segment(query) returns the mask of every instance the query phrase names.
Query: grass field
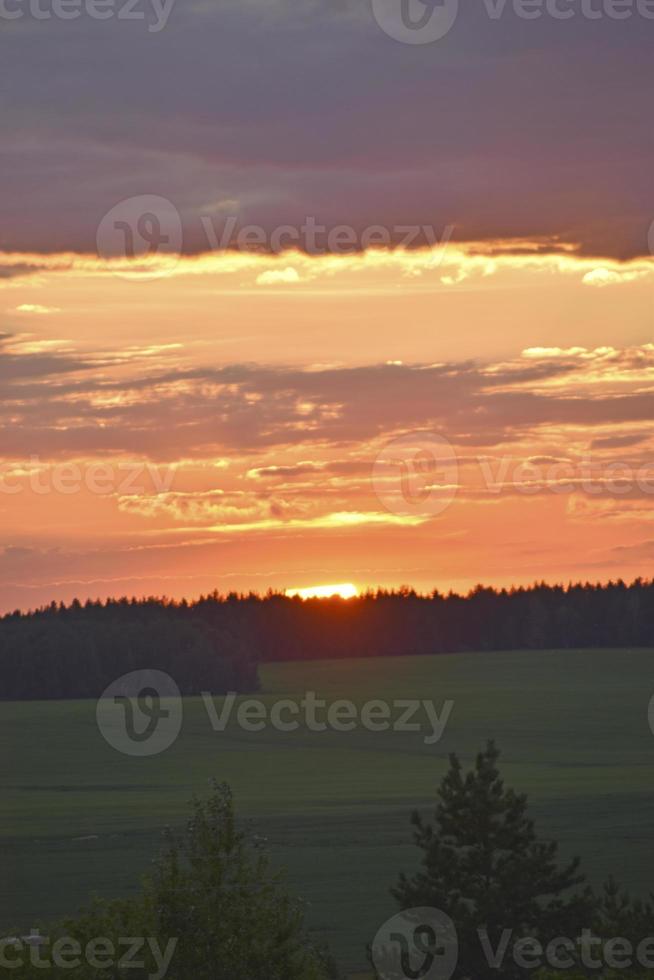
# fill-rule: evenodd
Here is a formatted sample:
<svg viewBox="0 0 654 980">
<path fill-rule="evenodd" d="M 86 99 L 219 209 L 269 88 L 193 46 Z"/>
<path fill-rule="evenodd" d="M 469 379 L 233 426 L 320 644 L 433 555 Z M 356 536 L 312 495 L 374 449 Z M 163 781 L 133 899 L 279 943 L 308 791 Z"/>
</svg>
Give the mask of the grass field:
<svg viewBox="0 0 654 980">
<path fill-rule="evenodd" d="M 312 732 L 251 734 L 232 726 L 222 735 L 213 731 L 201 700 L 186 700 L 181 737 L 164 755 L 141 759 L 122 756 L 105 743 L 96 727 L 94 702 L 0 703 L 0 757 L 2 773 L 0 927 L 28 929 L 40 921 L 76 909 L 93 891 L 110 896 L 130 892 L 154 852 L 163 826 L 182 823 L 190 795 L 204 792 L 212 775 L 233 785 L 241 815 L 254 819 L 258 831 L 267 835 L 276 862 L 287 867 L 290 887 L 310 902 L 309 922 L 316 935 L 329 943 L 343 967 L 353 971 L 365 969 L 365 944 L 395 908 L 387 892 L 400 870 L 414 869 L 418 855 L 411 843 L 408 817 L 413 806 L 428 809 L 452 749 L 468 761 L 489 736 L 502 748 L 506 781 L 529 794 L 541 834 L 560 839 L 564 854 L 579 853 L 595 882 L 611 872 L 636 891 L 647 892 L 654 884 L 654 738 L 648 726 L 648 702 L 654 690 L 654 650 L 450 655 L 437 657 L 279 664 L 262 669 L 263 701 L 312 690 L 329 699 L 430 698 L 438 705 L 451 698 L 455 707 L 441 742 L 425 746 L 422 733 Z"/>
</svg>

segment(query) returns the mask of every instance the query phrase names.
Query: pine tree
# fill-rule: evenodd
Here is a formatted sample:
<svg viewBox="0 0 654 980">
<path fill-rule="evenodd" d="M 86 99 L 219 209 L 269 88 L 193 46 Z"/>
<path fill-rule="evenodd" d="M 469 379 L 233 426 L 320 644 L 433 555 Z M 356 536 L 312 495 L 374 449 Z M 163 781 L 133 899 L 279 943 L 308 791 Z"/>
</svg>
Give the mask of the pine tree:
<svg viewBox="0 0 654 980">
<path fill-rule="evenodd" d="M 527 798 L 505 787 L 496 764 L 500 754 L 492 741 L 477 757 L 474 770 L 464 775 L 457 756 L 450 756 L 450 767 L 438 790 L 434 824 L 425 822 L 416 811 L 412 816 L 415 843 L 423 850 L 422 870 L 410 878 L 403 874 L 392 893 L 403 909 L 425 907 L 436 908 L 451 918 L 457 931 L 459 951 L 455 978 L 508 980 L 525 975 L 525 970 L 516 966 L 511 951 L 518 939 L 532 936 L 545 944 L 559 935 L 575 936 L 588 919 L 592 900 L 588 888 L 566 897 L 565 893 L 584 882 L 577 857 L 560 869 L 557 864 L 558 844 L 537 839 L 533 821 L 527 816 Z M 500 968 L 489 965 L 487 955 L 501 955 L 507 929 L 512 933 Z"/>
</svg>

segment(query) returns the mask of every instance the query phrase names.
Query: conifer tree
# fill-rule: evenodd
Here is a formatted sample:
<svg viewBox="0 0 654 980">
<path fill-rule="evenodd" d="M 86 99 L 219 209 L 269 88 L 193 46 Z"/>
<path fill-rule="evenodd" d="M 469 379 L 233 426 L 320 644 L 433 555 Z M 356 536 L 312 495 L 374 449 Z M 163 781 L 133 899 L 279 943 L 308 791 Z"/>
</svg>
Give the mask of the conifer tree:
<svg viewBox="0 0 654 980">
<path fill-rule="evenodd" d="M 499 752 L 492 741 L 477 757 L 474 769 L 465 775 L 458 757 L 451 755 L 449 769 L 438 789 L 434 824 L 424 821 L 416 811 L 412 817 L 415 842 L 423 852 L 422 869 L 411 877 L 402 874 L 392 893 L 403 909 L 426 907 L 435 908 L 452 918 L 458 937 L 458 964 L 453 977 L 479 979 L 525 977 L 525 969 L 517 967 L 511 950 L 520 938 L 533 937 L 544 944 L 561 935 L 575 936 L 591 916 L 592 900 L 590 889 L 570 891 L 585 882 L 577 858 L 559 868 L 557 843 L 538 839 L 533 822 L 527 815 L 527 797 L 505 787 L 497 766 Z M 501 966 L 487 962 L 503 956 Z"/>
</svg>

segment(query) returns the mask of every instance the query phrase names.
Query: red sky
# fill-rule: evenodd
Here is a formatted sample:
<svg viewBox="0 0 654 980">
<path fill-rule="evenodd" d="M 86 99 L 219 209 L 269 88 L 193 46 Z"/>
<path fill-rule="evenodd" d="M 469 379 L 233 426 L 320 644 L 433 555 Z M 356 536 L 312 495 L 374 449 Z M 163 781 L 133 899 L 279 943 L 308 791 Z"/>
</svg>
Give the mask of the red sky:
<svg viewBox="0 0 654 980">
<path fill-rule="evenodd" d="M 652 430 L 653 345 L 650 340 L 654 262 L 585 258 L 510 244 L 452 244 L 410 253 L 371 250 L 355 256 L 213 254 L 163 263 L 164 276 L 134 278 L 134 264 L 81 256 L 5 256 L 1 261 L 13 270 L 0 291 L 5 332 L 0 346 L 4 425 L 0 503 L 2 608 L 26 607 L 61 598 L 150 593 L 191 596 L 207 590 L 261 590 L 350 581 L 361 587 L 410 583 L 424 589 L 607 577 L 648 575 L 654 556 Z"/>
<path fill-rule="evenodd" d="M 651 102 L 653 17 L 652 0 L 536 2 L 435 0 L 108 0 L 98 18 L 91 0 L 63 19 L 54 0 L 9 0 L 0 13 L 4 40 L 0 162 L 0 610 L 80 596 L 296 588 L 341 582 L 426 589 L 651 575 L 654 546 L 651 503 L 654 247 Z"/>
</svg>

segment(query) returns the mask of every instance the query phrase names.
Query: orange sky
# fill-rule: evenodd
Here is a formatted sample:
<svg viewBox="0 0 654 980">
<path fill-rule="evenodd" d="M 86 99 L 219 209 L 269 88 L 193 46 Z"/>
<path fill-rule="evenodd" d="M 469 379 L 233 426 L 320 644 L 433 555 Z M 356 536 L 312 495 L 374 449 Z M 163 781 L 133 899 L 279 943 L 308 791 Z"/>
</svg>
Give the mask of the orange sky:
<svg viewBox="0 0 654 980">
<path fill-rule="evenodd" d="M 423 589 L 570 579 L 649 575 L 654 556 L 652 418 L 654 263 L 649 257 L 622 264 L 528 243 L 495 243 L 400 252 L 371 250 L 355 256 L 210 254 L 149 267 L 160 276 L 134 276 L 133 264 L 76 255 L 0 255 L 0 359 L 5 437 L 0 462 L 0 598 L 1 608 L 30 607 L 54 599 L 134 593 L 192 595 L 211 590 L 292 588 L 349 581 L 360 587 L 409 583 Z"/>
</svg>

